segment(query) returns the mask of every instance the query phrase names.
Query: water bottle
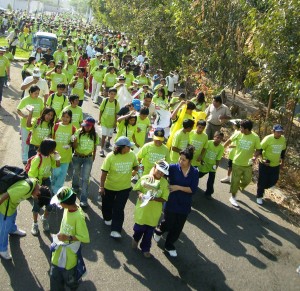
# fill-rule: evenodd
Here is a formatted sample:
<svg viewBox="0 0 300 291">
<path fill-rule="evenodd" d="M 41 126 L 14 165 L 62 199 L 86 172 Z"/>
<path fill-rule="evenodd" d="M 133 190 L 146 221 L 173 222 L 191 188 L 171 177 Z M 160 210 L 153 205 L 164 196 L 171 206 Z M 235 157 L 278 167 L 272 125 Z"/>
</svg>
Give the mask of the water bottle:
<svg viewBox="0 0 300 291">
<path fill-rule="evenodd" d="M 141 164 L 139 164 L 138 169 L 138 177 L 141 178 L 143 176 L 144 166 Z"/>
</svg>

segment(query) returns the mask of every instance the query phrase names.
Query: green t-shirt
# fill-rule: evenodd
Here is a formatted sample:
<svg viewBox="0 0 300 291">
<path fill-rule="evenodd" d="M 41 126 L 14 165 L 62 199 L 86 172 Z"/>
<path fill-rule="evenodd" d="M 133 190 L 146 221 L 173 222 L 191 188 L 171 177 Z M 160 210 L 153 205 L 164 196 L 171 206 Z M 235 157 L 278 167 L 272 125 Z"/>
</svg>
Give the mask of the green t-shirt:
<svg viewBox="0 0 300 291">
<path fill-rule="evenodd" d="M 49 67 L 45 64 L 40 64 L 39 67 L 42 77 L 44 77 L 46 72 L 47 72 L 48 68 Z"/>
<path fill-rule="evenodd" d="M 32 159 L 30 169 L 28 173 L 28 176 L 32 178 L 37 178 L 41 184 L 43 180 L 43 178 L 47 178 L 51 176 L 52 168 L 56 168 L 56 161 L 55 161 L 53 156 L 52 155 L 48 156 L 47 157 L 42 155 L 42 160 L 41 165 L 40 162 L 40 155 L 37 155 Z M 40 168 L 39 165 L 39 163 L 40 164 Z"/>
<path fill-rule="evenodd" d="M 182 128 L 181 130 L 178 130 L 174 135 L 172 142 L 172 147 L 175 147 L 180 149 L 181 150 L 185 149 L 188 146 L 189 142 L 189 132 L 185 133 Z M 170 158 L 172 163 L 177 163 L 179 159 L 179 153 L 175 152 L 172 149 L 170 153 Z"/>
<path fill-rule="evenodd" d="M 125 78 L 125 83 L 127 86 L 128 89 L 131 85 L 132 87 L 132 83 L 135 79 L 134 75 L 131 73 L 127 74 L 125 73 L 124 75 L 126 79 Z"/>
<path fill-rule="evenodd" d="M 194 167 L 200 166 L 200 162 L 197 161 L 197 160 L 203 149 L 207 149 L 208 143 L 208 138 L 207 134 L 203 132 L 200 134 L 198 134 L 196 130 L 194 130 L 190 132 L 189 137 L 189 144 L 193 146 L 194 146 L 195 149 L 192 162 L 192 166 L 196 166 Z"/>
<path fill-rule="evenodd" d="M 63 94 L 60 96 L 57 95 L 57 93 L 54 93 L 50 95 L 47 100 L 46 105 L 53 108 L 55 110 L 57 118 L 59 115 L 60 117 L 60 114 L 65 107 L 68 106 L 68 98 Z"/>
<path fill-rule="evenodd" d="M 85 215 L 81 208 L 78 205 L 78 210 L 74 212 L 70 212 L 65 208 L 59 232 L 65 234 L 69 236 L 74 236 L 81 242 L 85 243 L 89 243 L 90 239 L 88 230 L 85 219 Z M 65 269 L 69 270 L 75 267 L 77 263 L 77 254 L 73 252 L 70 248 L 66 247 L 66 264 Z M 54 265 L 58 266 L 59 259 L 63 246 L 59 246 L 52 254 L 51 263 Z M 68 241 L 65 242 L 68 243 Z"/>
<path fill-rule="evenodd" d="M 56 64 L 60 61 L 65 61 L 65 52 L 63 51 L 59 52 L 61 51 L 56 51 L 53 53 L 53 57 Z"/>
<path fill-rule="evenodd" d="M 129 125 L 125 126 L 125 120 L 123 120 L 118 124 L 117 129 L 118 127 L 116 138 L 115 136 L 115 141 L 121 136 L 126 136 L 132 143 L 133 141 L 133 136 L 137 137 L 136 136 L 137 132 L 137 125 L 131 126 L 133 125 L 127 124 Z"/>
<path fill-rule="evenodd" d="M 213 140 L 209 140 L 207 144 L 207 147 L 203 160 L 204 163 L 199 166 L 199 171 L 203 173 L 213 172 L 217 171 L 213 169 L 213 166 L 216 165 L 216 161 L 222 160 L 220 159 L 222 158 L 224 151 L 224 147 L 221 143 L 217 146 L 214 145 L 214 141 Z"/>
<path fill-rule="evenodd" d="M 33 98 L 29 96 L 27 96 L 21 100 L 17 108 L 19 110 L 26 109 L 24 108 L 28 105 L 30 105 L 34 106 L 32 117 L 35 118 L 39 118 L 44 107 L 44 101 L 43 99 L 39 97 L 37 98 Z M 27 127 L 26 122 L 27 124 L 27 118 L 21 117 L 21 126 L 22 128 L 26 128 Z"/>
<path fill-rule="evenodd" d="M 138 127 L 141 131 L 140 132 L 136 132 L 135 136 L 137 144 L 141 147 L 145 144 L 145 141 L 147 132 L 147 128 L 150 127 L 150 121 L 148 117 L 143 120 L 142 120 L 139 115 L 137 118 L 137 129 Z"/>
<path fill-rule="evenodd" d="M 79 78 L 75 76 L 74 76 L 71 81 L 71 83 L 77 79 L 77 81 L 75 85 L 72 89 L 71 94 L 75 94 L 79 96 L 79 100 L 84 100 L 84 82 L 85 78 L 83 77 L 84 78 Z"/>
<path fill-rule="evenodd" d="M 132 169 L 138 165 L 138 163 L 134 152 L 131 151 L 125 154 L 120 154 L 114 155 L 114 153 L 110 152 L 105 159 L 102 165 L 101 170 L 107 172 L 107 175 L 104 186 L 107 190 L 118 191 L 129 188 L 131 187 Z"/>
<path fill-rule="evenodd" d="M 68 64 L 66 67 L 66 74 L 68 82 L 69 84 L 76 73 L 77 71 L 77 66 L 75 64 L 71 65 Z"/>
<path fill-rule="evenodd" d="M 249 160 L 252 158 L 255 151 L 261 149 L 260 140 L 257 134 L 256 134 L 252 132 L 250 134 L 246 135 L 242 133 L 241 133 L 237 135 L 231 140 L 232 142 L 236 140 L 237 140 L 236 151 L 235 155 L 233 159 L 233 164 L 235 164 L 239 166 L 248 166 Z"/>
<path fill-rule="evenodd" d="M 238 139 L 239 138 L 241 137 L 240 133 L 242 133 L 238 130 L 236 130 L 232 135 L 230 138 L 230 140 L 233 140 L 231 144 L 230 143 L 231 148 L 229 150 L 229 154 L 228 158 L 229 160 L 233 160 L 234 157 L 236 152 L 236 146 Z M 237 136 L 238 136 L 238 138 L 234 138 Z"/>
<path fill-rule="evenodd" d="M 152 102 L 157 106 L 158 106 L 162 109 L 168 110 L 169 104 L 168 106 L 168 101 L 167 96 L 163 101 L 162 97 L 158 97 L 157 95 L 154 95 Z"/>
<path fill-rule="evenodd" d="M 99 66 L 100 64 L 100 60 L 99 62 L 98 58 L 92 58 L 89 63 L 90 69 L 91 73 L 92 72 L 94 68 Z"/>
<path fill-rule="evenodd" d="M 197 102 L 197 98 L 195 97 L 191 99 L 191 103 L 192 102 L 195 104 L 197 112 L 198 111 L 206 112 L 205 111 L 206 107 L 206 103 L 204 102 L 201 104 Z"/>
<path fill-rule="evenodd" d="M 146 206 L 140 207 L 142 201 L 139 199 L 137 199 L 134 215 L 134 222 L 140 225 L 157 226 L 159 220 L 163 209 L 163 202 L 154 201 L 150 200 Z M 161 198 L 167 201 L 169 195 L 168 182 L 164 177 L 159 180 L 155 180 L 152 184 L 155 188 L 154 192 L 156 198 Z M 140 179 L 138 181 L 134 186 L 133 190 L 143 192 L 141 193 L 146 194 L 149 189 L 142 186 L 142 181 L 147 182 L 149 175 L 145 175 Z"/>
<path fill-rule="evenodd" d="M 149 174 L 150 171 L 154 165 L 158 160 L 165 159 L 169 164 L 170 162 L 170 157 L 169 150 L 166 145 L 162 144 L 161 146 L 156 146 L 153 142 L 149 142 L 144 145 L 139 151 L 137 155 L 138 159 L 141 160 L 144 167 L 144 174 Z"/>
<path fill-rule="evenodd" d="M 117 113 L 120 111 L 120 107 L 118 101 L 113 100 L 111 103 L 107 97 L 105 100 L 104 98 L 100 105 L 100 111 L 102 112 L 101 117 L 101 125 L 106 127 L 109 128 L 113 128 L 115 123 Z M 105 101 L 108 100 L 107 102 Z M 106 102 L 106 106 L 105 104 Z M 104 112 L 103 110 L 104 108 Z"/>
<path fill-rule="evenodd" d="M 60 121 L 58 127 L 56 123 L 56 129 L 55 134 L 53 131 L 53 137 L 56 142 L 56 152 L 57 150 L 61 157 L 60 163 L 70 163 L 72 159 L 72 147 L 70 146 L 71 142 L 70 138 L 75 130 L 74 131 L 73 126 L 71 123 L 67 125 L 63 125 Z"/>
<path fill-rule="evenodd" d="M 36 185 L 36 182 L 33 182 L 33 186 L 31 192 L 30 190 L 30 186 L 25 180 L 21 180 L 9 187 L 7 191 L 9 195 L 9 204 L 7 213 L 7 217 L 13 215 L 16 211 L 18 206 L 22 200 L 25 200 L 32 196 L 31 195 Z M 0 206 L 0 213 L 4 215 L 5 215 L 8 200 L 5 200 Z"/>
<path fill-rule="evenodd" d="M 68 85 L 68 83 L 66 75 L 63 73 L 59 74 L 54 72 L 53 71 L 50 75 L 51 82 L 50 91 L 52 91 L 56 92 L 57 90 L 57 85 L 60 83 L 64 83 L 62 84 Z"/>
<path fill-rule="evenodd" d="M 142 75 L 136 77 L 138 78 L 135 78 L 139 81 L 139 85 L 140 89 L 143 85 L 149 85 L 149 86 L 151 85 L 151 81 L 150 78 L 149 78 L 145 76 L 140 76 Z"/>
<path fill-rule="evenodd" d="M 117 76 L 116 74 L 106 73 L 104 77 L 105 86 L 108 87 L 113 87 L 117 82 Z"/>
<path fill-rule="evenodd" d="M 61 119 L 62 115 L 62 112 L 66 110 L 71 110 L 72 112 L 72 125 L 73 125 L 77 128 L 75 129 L 79 129 L 83 120 L 83 113 L 82 108 L 78 106 L 74 107 L 73 107 L 70 105 L 69 105 L 65 107 L 60 114 L 59 118 Z"/>
<path fill-rule="evenodd" d="M 44 139 L 52 136 L 52 129 L 53 128 L 49 127 L 49 122 L 43 121 L 42 123 L 38 118 L 34 118 L 32 121 L 32 125 L 31 129 L 32 133 L 30 141 L 30 144 L 32 144 L 36 146 L 39 146 Z"/>
<path fill-rule="evenodd" d="M 101 70 L 97 67 L 95 67 L 91 72 L 91 74 L 95 80 L 96 81 L 99 83 L 103 83 L 102 82 L 106 73 L 106 70 L 104 69 Z"/>
<path fill-rule="evenodd" d="M 10 64 L 9 60 L 4 56 L 0 56 L 0 77 L 2 77 L 6 76 L 6 71 L 8 68 Z"/>
<path fill-rule="evenodd" d="M 94 150 L 97 145 L 99 145 L 99 138 L 98 134 L 96 134 L 96 138 L 94 142 L 94 139 L 90 137 L 88 133 L 82 134 L 81 134 L 80 138 L 79 135 L 81 131 L 81 129 L 80 129 L 76 131 L 75 135 L 77 139 L 78 145 L 78 146 L 75 150 L 78 154 L 83 155 L 88 155 L 93 154 Z"/>
<path fill-rule="evenodd" d="M 278 139 L 274 138 L 274 134 L 272 134 L 267 136 L 263 139 L 261 143 L 261 147 L 263 151 L 262 153 L 263 159 L 271 160 L 270 161 L 270 165 L 271 167 L 275 167 L 279 165 L 280 164 L 281 156 L 281 152 L 286 149 L 286 140 L 284 136 L 282 136 Z"/>
</svg>

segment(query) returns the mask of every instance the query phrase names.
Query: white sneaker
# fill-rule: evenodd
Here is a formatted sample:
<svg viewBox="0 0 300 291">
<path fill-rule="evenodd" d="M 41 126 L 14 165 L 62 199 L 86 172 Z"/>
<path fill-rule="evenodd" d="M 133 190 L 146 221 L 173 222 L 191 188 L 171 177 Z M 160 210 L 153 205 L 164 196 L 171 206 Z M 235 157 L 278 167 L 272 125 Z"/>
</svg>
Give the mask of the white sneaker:
<svg viewBox="0 0 300 291">
<path fill-rule="evenodd" d="M 43 216 L 42 214 L 41 219 L 43 226 L 44 231 L 49 231 L 50 229 L 48 219 L 44 218 L 44 214 Z"/>
<path fill-rule="evenodd" d="M 177 257 L 177 251 L 175 250 L 169 250 L 165 249 L 166 253 L 167 251 L 171 257 Z"/>
<path fill-rule="evenodd" d="M 14 232 L 9 234 L 18 236 L 22 237 L 26 236 L 26 232 L 22 230 L 18 229 Z"/>
<path fill-rule="evenodd" d="M 138 175 L 136 175 L 132 177 L 131 180 L 132 181 L 138 181 Z"/>
<path fill-rule="evenodd" d="M 229 200 L 232 205 L 236 207 L 240 207 L 239 206 L 235 198 L 234 197 L 230 197 L 230 199 Z"/>
<path fill-rule="evenodd" d="M 153 239 L 157 242 L 159 242 L 160 238 L 161 240 L 161 235 L 159 235 L 155 233 L 153 235 Z"/>
<path fill-rule="evenodd" d="M 104 222 L 107 226 L 110 226 L 112 224 L 112 220 L 106 221 L 105 219 Z"/>
<path fill-rule="evenodd" d="M 261 198 L 257 198 L 256 200 L 257 204 L 262 205 L 263 205 L 263 199 Z"/>
<path fill-rule="evenodd" d="M 112 231 L 110 234 L 111 237 L 116 238 L 121 238 L 122 237 L 120 233 L 116 231 Z"/>
<path fill-rule="evenodd" d="M 228 176 L 220 180 L 221 183 L 230 183 L 231 181 L 230 176 L 229 178 Z"/>
<path fill-rule="evenodd" d="M 7 251 L 3 251 L 5 252 L 0 252 L 0 257 L 6 260 L 11 260 L 12 258 L 11 254 Z"/>
<path fill-rule="evenodd" d="M 31 230 L 31 234 L 35 236 L 37 236 L 39 233 L 38 223 L 33 223 Z"/>
</svg>

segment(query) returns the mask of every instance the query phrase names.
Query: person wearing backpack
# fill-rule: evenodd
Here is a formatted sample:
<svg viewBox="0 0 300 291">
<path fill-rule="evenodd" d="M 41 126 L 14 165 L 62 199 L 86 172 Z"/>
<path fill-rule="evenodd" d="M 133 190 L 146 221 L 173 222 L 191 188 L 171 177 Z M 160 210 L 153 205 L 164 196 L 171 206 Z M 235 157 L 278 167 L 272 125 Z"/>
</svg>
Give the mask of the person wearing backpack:
<svg viewBox="0 0 300 291">
<path fill-rule="evenodd" d="M 88 117 L 81 125 L 81 129 L 77 130 L 75 134 L 71 140 L 73 143 L 74 152 L 72 161 L 73 163 L 73 169 L 72 188 L 75 193 L 79 194 L 79 188 L 81 188 L 80 203 L 80 207 L 87 207 L 88 205 L 87 200 L 88 196 L 88 192 L 89 180 L 92 167 L 96 154 L 96 148 L 99 143 L 99 137 L 95 130 L 95 121 L 92 117 Z M 79 182 L 81 177 L 81 183 Z"/>
<path fill-rule="evenodd" d="M 64 110 L 62 113 L 61 122 L 56 123 L 53 129 L 53 138 L 56 142 L 56 150 L 61 157 L 60 162 L 60 167 L 53 168 L 52 176 L 51 180 L 53 193 L 57 193 L 57 191 L 63 186 L 66 177 L 70 162 L 72 161 L 72 151 L 71 136 L 75 134 L 76 128 L 72 124 L 72 110 Z"/>
<path fill-rule="evenodd" d="M 42 111 L 41 117 L 32 119 L 32 115 L 33 111 L 29 111 L 29 114 L 27 118 L 27 127 L 31 129 L 31 134 L 28 135 L 28 139 L 27 140 L 29 144 L 28 158 L 35 156 L 39 147 L 41 142 L 46 138 L 52 136 L 52 129 L 54 125 L 54 121 L 56 117 L 55 110 L 52 108 L 44 108 L 43 113 Z"/>
<path fill-rule="evenodd" d="M 70 105 L 69 105 L 63 109 L 63 112 L 67 110 L 71 110 L 72 112 L 72 125 L 75 126 L 76 129 L 79 129 L 81 124 L 83 121 L 83 112 L 82 108 L 78 106 L 79 104 L 79 96 L 75 94 L 73 94 L 69 96 L 69 99 Z M 62 116 L 62 112 L 59 118 L 61 121 Z"/>
<path fill-rule="evenodd" d="M 61 111 L 67 106 L 68 106 L 68 100 L 65 94 L 62 93 L 64 93 L 66 89 L 66 85 L 63 83 L 59 83 L 57 86 L 57 92 L 51 94 L 47 100 L 46 105 L 48 107 L 50 107 L 54 109 L 57 117 L 60 116 Z"/>
<path fill-rule="evenodd" d="M 16 223 L 17 209 L 21 201 L 25 200 L 32 196 L 33 198 L 37 199 L 41 196 L 45 196 L 50 195 L 50 190 L 46 187 L 40 186 L 37 179 L 33 178 L 26 179 L 20 180 L 9 186 L 9 187 L 4 194 L 0 195 L 0 257 L 6 260 L 13 259 L 8 249 L 8 242 L 9 234 L 16 235 L 22 237 L 26 235 L 25 231 L 18 229 Z"/>
<path fill-rule="evenodd" d="M 55 151 L 56 147 L 56 143 L 53 139 L 47 138 L 41 142 L 39 147 L 37 155 L 28 160 L 25 170 L 27 171 L 30 178 L 37 178 L 40 184 L 49 187 L 51 190 L 51 173 L 53 168 L 60 166 L 60 155 Z M 33 206 L 32 210 L 33 214 L 33 223 L 31 231 L 32 235 L 36 236 L 39 232 L 37 219 L 40 211 L 41 206 L 33 199 Z M 44 231 L 49 231 L 49 227 L 48 216 L 52 209 L 49 201 L 46 205 L 42 205 L 46 207 L 44 214 L 40 217 L 43 223 L 43 227 Z"/>
<path fill-rule="evenodd" d="M 77 72 L 77 76 L 74 76 L 71 81 L 70 84 L 71 88 L 72 86 L 71 94 L 75 94 L 79 96 L 79 106 L 81 107 L 83 103 L 84 99 L 84 93 L 88 88 L 88 83 L 86 77 L 84 76 L 85 72 L 85 68 L 81 67 L 78 67 Z"/>
<path fill-rule="evenodd" d="M 98 124 L 101 125 L 101 130 L 102 134 L 101 141 L 101 146 L 100 155 L 101 157 L 105 157 L 104 150 L 104 148 L 106 137 L 108 138 L 106 145 L 107 148 L 109 148 L 114 129 L 116 126 L 117 117 L 117 113 L 120 111 L 120 107 L 118 102 L 115 98 L 117 94 L 117 89 L 115 88 L 109 88 L 108 93 L 109 97 L 104 99 L 101 104 L 100 107 L 99 120 Z"/>
</svg>

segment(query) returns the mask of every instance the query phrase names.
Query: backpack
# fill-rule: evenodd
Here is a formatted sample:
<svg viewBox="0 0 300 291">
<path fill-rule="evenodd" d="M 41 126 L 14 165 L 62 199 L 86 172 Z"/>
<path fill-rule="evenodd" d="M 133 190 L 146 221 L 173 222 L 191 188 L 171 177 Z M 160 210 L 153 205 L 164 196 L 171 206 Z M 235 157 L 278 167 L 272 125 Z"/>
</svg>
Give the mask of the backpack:
<svg viewBox="0 0 300 291">
<path fill-rule="evenodd" d="M 42 163 L 42 155 L 39 153 L 37 154 L 29 159 L 28 159 L 27 163 L 25 167 L 25 171 L 28 175 L 28 173 L 31 167 L 32 160 L 37 156 L 40 158 L 40 163 L 39 161 L 38 169 L 39 169 Z"/>
<path fill-rule="evenodd" d="M 51 100 L 50 107 L 52 107 L 52 105 L 55 95 L 55 94 L 54 92 L 51 96 Z M 62 104 L 62 106 L 61 110 L 65 109 L 64 108 L 64 104 L 66 99 L 66 95 L 64 94 L 63 93 L 64 100 Z"/>
<path fill-rule="evenodd" d="M 53 139 L 55 139 L 55 134 L 58 129 L 58 128 L 60 124 L 61 123 L 57 123 L 54 125 L 53 132 Z M 72 135 L 74 135 L 76 131 L 76 127 L 74 126 L 72 126 Z"/>
<path fill-rule="evenodd" d="M 106 106 L 108 102 L 108 98 L 106 98 L 104 102 L 105 102 L 104 105 L 102 112 L 102 114 L 105 110 Z M 117 101 L 118 100 L 114 99 L 115 107 L 117 106 Z"/>
<path fill-rule="evenodd" d="M 31 191 L 32 191 L 33 185 L 32 181 L 28 178 L 28 174 L 22 169 L 14 166 L 10 166 L 6 165 L 0 168 L 0 193 L 4 193 L 13 185 L 17 182 L 22 180 L 26 180 L 26 182 L 30 185 L 30 189 L 28 193 L 27 194 Z M 9 197 L 5 212 L 4 220 L 6 220 L 8 210 L 9 206 Z"/>
</svg>

